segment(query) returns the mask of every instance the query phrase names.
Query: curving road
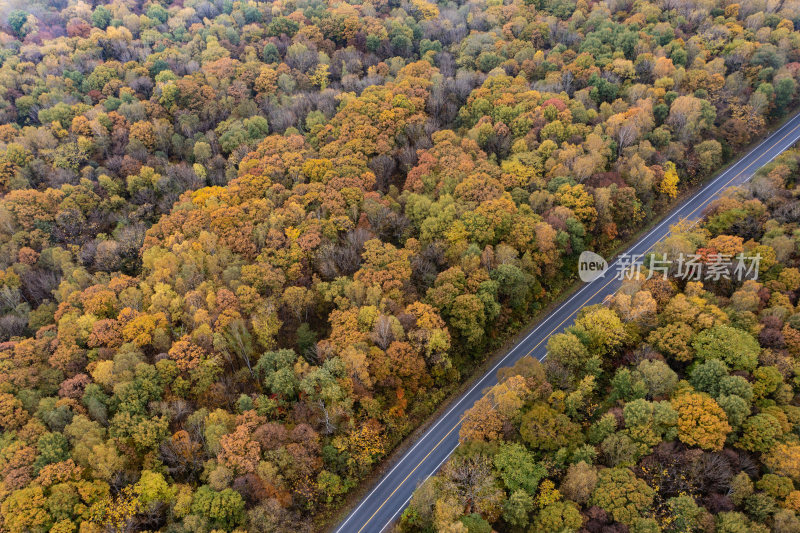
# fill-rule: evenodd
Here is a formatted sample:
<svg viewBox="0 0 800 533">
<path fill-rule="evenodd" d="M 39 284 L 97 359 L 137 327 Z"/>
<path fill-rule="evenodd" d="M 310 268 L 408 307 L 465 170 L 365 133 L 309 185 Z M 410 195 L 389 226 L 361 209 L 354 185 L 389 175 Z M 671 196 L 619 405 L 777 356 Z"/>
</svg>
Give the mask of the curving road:
<svg viewBox="0 0 800 533">
<path fill-rule="evenodd" d="M 546 356 L 546 342 L 550 335 L 557 332 L 570 323 L 577 312 L 584 306 L 600 303 L 617 289 L 620 282 L 613 278 L 619 259 L 610 263 L 606 275 L 586 284 L 566 301 L 557 307 L 463 394 L 452 403 L 447 411 L 396 461 L 345 520 L 334 529 L 334 533 L 379 533 L 389 528 L 406 507 L 415 488 L 438 470 L 458 445 L 459 430 L 464 413 L 483 395 L 483 391 L 497 383 L 496 371 L 502 367 L 511 365 L 523 356 L 530 355 L 541 360 Z M 702 187 L 697 193 L 676 207 L 657 225 L 627 250 L 628 257 L 646 253 L 659 241 L 668 235 L 670 226 L 684 219 L 694 220 L 699 217 L 705 207 L 726 188 L 744 183 L 758 170 L 800 139 L 800 114 L 797 114 L 753 149 L 745 154 L 725 171 Z"/>
</svg>

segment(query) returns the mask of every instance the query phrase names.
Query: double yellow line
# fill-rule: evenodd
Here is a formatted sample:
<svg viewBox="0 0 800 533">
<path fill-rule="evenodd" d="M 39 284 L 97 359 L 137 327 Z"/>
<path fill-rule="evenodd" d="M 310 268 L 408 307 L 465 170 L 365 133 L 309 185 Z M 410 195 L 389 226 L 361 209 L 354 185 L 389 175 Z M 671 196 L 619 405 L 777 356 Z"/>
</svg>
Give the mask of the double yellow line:
<svg viewBox="0 0 800 533">
<path fill-rule="evenodd" d="M 434 446 L 419 462 L 411 471 L 395 488 L 381 504 L 357 532 L 362 533 L 369 523 L 394 495 L 408 480 L 414 473 L 463 421 L 466 416 L 466 411 L 461 416 L 458 421 Z M 581 303 L 576 310 L 571 313 L 540 340 L 525 356 L 529 355 L 537 349 L 569 320 L 582 308 L 596 296 L 617 279 L 613 276 L 608 282 Z M 764 152 L 719 188 L 721 192 L 733 182 L 782 142 L 800 128 L 800 123 L 782 137 L 769 146 Z M 718 195 L 714 194 L 696 207 L 687 215 L 678 221 L 679 223 L 687 220 Z M 645 255 L 671 231 L 667 230 L 665 234 L 648 247 L 641 255 Z M 381 531 L 389 524 L 382 526 Z"/>
</svg>

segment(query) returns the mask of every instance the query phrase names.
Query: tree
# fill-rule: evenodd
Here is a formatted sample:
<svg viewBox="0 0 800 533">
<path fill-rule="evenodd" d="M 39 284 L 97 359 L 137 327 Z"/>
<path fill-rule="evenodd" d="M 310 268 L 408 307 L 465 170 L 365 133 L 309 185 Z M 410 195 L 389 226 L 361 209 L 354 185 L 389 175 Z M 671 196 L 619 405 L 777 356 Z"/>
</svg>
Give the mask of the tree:
<svg viewBox="0 0 800 533">
<path fill-rule="evenodd" d="M 705 141 L 704 141 L 695 147 L 695 152 L 699 159 L 701 168 L 705 173 L 709 174 L 719 167 L 722 161 L 723 153 L 722 145 L 716 140 L 710 139 Z"/>
<path fill-rule="evenodd" d="M 493 441 L 499 438 L 502 430 L 503 424 L 502 418 L 494 408 L 489 398 L 485 395 L 475 403 L 466 413 L 459 432 L 459 438 L 461 442 L 467 442 L 473 440 Z"/>
<path fill-rule="evenodd" d="M 575 321 L 574 329 L 577 334 L 585 336 L 590 353 L 596 353 L 602 355 L 612 353 L 621 347 L 627 340 L 627 334 L 623 324 L 619 317 L 613 310 L 597 306 L 583 309 Z"/>
<path fill-rule="evenodd" d="M 37 447 L 39 455 L 34 463 L 34 471 L 37 475 L 41 469 L 47 465 L 67 460 L 69 457 L 69 444 L 66 438 L 60 433 L 55 433 L 49 432 L 41 435 L 37 442 Z"/>
<path fill-rule="evenodd" d="M 467 531 L 479 533 L 491 533 L 492 529 L 491 525 L 478 513 L 474 513 L 461 517 L 460 522 L 467 530 Z"/>
<path fill-rule="evenodd" d="M 559 204 L 571 209 L 579 221 L 587 228 L 593 228 L 597 217 L 597 212 L 594 206 L 594 198 L 587 192 L 582 184 L 572 186 L 568 184 L 565 184 L 560 186 L 555 195 Z"/>
<path fill-rule="evenodd" d="M 677 196 L 679 179 L 675 165 L 673 162 L 669 161 L 665 164 L 664 174 L 658 191 L 673 200 Z"/>
<path fill-rule="evenodd" d="M 496 481 L 491 469 L 491 460 L 483 454 L 469 456 L 457 456 L 443 466 L 442 474 L 450 483 L 449 489 L 455 494 L 459 505 L 468 506 L 475 512 L 480 514 L 493 522 L 498 518 L 502 510 L 502 503 L 505 498 L 505 494 Z"/>
<path fill-rule="evenodd" d="M 284 395 L 286 397 L 292 397 L 296 392 L 299 385 L 299 382 L 292 368 L 298 357 L 294 351 L 290 349 L 279 350 L 263 353 L 253 368 L 258 375 L 263 376 L 264 385 L 272 392 Z"/>
<path fill-rule="evenodd" d="M 244 423 L 237 426 L 236 430 L 232 433 L 222 436 L 219 443 L 221 449 L 218 456 L 221 464 L 229 468 L 237 475 L 242 475 L 255 472 L 261 456 L 261 446 L 254 438 L 252 432 L 254 423 Z"/>
<path fill-rule="evenodd" d="M 731 428 L 728 423 L 726 414 L 713 399 L 706 395 L 698 393 L 690 392 L 679 396 L 672 400 L 672 406 L 678 414 L 678 438 L 683 442 L 691 446 L 695 445 L 707 450 L 721 450 Z"/>
<path fill-rule="evenodd" d="M 800 446 L 792 444 L 778 443 L 769 450 L 763 458 L 764 464 L 775 471 L 775 473 L 789 477 L 796 481 L 800 480 Z"/>
<path fill-rule="evenodd" d="M 639 458 L 648 451 L 647 444 L 643 445 L 636 442 L 626 433 L 612 433 L 605 438 L 600 444 L 600 449 L 608 464 L 615 467 L 624 466 L 631 466 L 635 465 Z"/>
<path fill-rule="evenodd" d="M 6 393 L 0 393 L 0 426 L 6 431 L 10 431 L 23 426 L 29 417 L 28 416 L 21 401 L 10 394 Z"/>
<path fill-rule="evenodd" d="M 15 491 L 3 502 L 0 508 L 3 518 L 4 527 L 11 533 L 38 532 L 44 532 L 49 530 L 52 520 L 45 508 L 46 501 L 42 488 L 37 485 L 27 488 Z"/>
<path fill-rule="evenodd" d="M 28 14 L 21 10 L 17 9 L 10 12 L 8 16 L 8 23 L 13 32 L 19 36 L 24 38 L 24 34 L 22 31 L 23 25 L 27 22 Z"/>
<path fill-rule="evenodd" d="M 678 374 L 662 361 L 649 359 L 641 360 L 636 370 L 641 374 L 648 387 L 650 397 L 666 396 L 670 395 L 677 385 L 678 381 Z"/>
<path fill-rule="evenodd" d="M 312 83 L 320 88 L 320 90 L 325 90 L 328 85 L 329 81 L 329 65 L 320 63 L 318 64 L 314 73 L 311 77 Z"/>
<path fill-rule="evenodd" d="M 651 508 L 656 492 L 644 481 L 637 478 L 629 468 L 610 468 L 599 471 L 598 480 L 591 497 L 590 503 L 599 506 L 610 514 L 617 521 L 630 525 L 645 512 Z"/>
<path fill-rule="evenodd" d="M 136 484 L 135 490 L 142 505 L 147 506 L 155 502 L 160 502 L 166 504 L 170 504 L 176 496 L 176 489 L 168 484 L 163 475 L 159 473 L 145 470 Z"/>
<path fill-rule="evenodd" d="M 158 4 L 153 4 L 147 9 L 146 13 L 147 17 L 156 21 L 162 24 L 166 23 L 169 15 L 165 8 Z"/>
<path fill-rule="evenodd" d="M 533 497 L 536 493 L 540 480 L 547 476 L 547 469 L 535 460 L 535 457 L 520 444 L 511 443 L 503 445 L 493 458 L 494 466 L 508 490 L 513 492 L 523 490 Z"/>
<path fill-rule="evenodd" d="M 185 335 L 179 340 L 173 343 L 168 353 L 169 357 L 177 363 L 178 369 L 184 372 L 189 372 L 198 367 L 205 356 L 203 348 L 191 342 L 189 336 Z"/>
<path fill-rule="evenodd" d="M 678 361 L 690 361 L 694 356 L 692 346 L 689 341 L 693 333 L 692 327 L 684 323 L 670 323 L 651 332 L 648 337 L 648 342 L 652 344 L 655 348 Z"/>
<path fill-rule="evenodd" d="M 646 397 L 648 391 L 646 383 L 640 374 L 636 372 L 631 372 L 627 367 L 620 367 L 617 371 L 611 381 L 611 398 L 615 400 L 620 399 L 628 401 Z"/>
<path fill-rule="evenodd" d="M 553 409 L 546 404 L 538 401 L 522 417 L 520 427 L 520 433 L 522 437 L 533 449 L 538 450 L 552 451 L 565 446 L 580 443 L 582 437 L 579 427 L 575 424 L 565 415 Z"/>
<path fill-rule="evenodd" d="M 528 301 L 529 295 L 529 285 L 531 281 L 530 276 L 517 266 L 510 264 L 502 264 L 490 273 L 490 278 L 498 283 L 498 293 L 513 309 L 520 309 Z"/>
<path fill-rule="evenodd" d="M 714 108 L 706 101 L 696 97 L 687 95 L 683 95 L 676 98 L 670 107 L 670 112 L 666 122 L 680 138 L 684 142 L 692 141 L 698 137 L 702 131 L 712 127 L 716 116 Z"/>
<path fill-rule="evenodd" d="M 598 478 L 595 468 L 583 461 L 570 465 L 559 489 L 562 494 L 567 498 L 581 504 L 587 503 L 596 485 Z"/>
<path fill-rule="evenodd" d="M 125 460 L 119 453 L 112 440 L 107 442 L 96 444 L 92 446 L 89 456 L 89 463 L 96 478 L 108 481 L 112 481 L 115 475 L 122 470 L 125 464 Z"/>
<path fill-rule="evenodd" d="M 734 430 L 738 430 L 751 412 L 750 404 L 748 400 L 736 395 L 727 395 L 723 394 L 716 398 L 717 402 L 727 415 L 728 421 Z"/>
<path fill-rule="evenodd" d="M 583 368 L 583 367 L 590 357 L 589 351 L 576 335 L 569 333 L 559 333 L 550 337 L 548 341 L 547 348 L 548 356 L 554 360 L 575 371 Z"/>
<path fill-rule="evenodd" d="M 701 332 L 696 336 L 692 344 L 698 358 L 703 359 L 715 358 L 721 360 L 734 369 L 751 371 L 756 367 L 758 355 L 761 350 L 757 340 L 750 334 L 737 328 L 725 325 L 719 325 Z"/>
<path fill-rule="evenodd" d="M 451 317 L 450 324 L 457 329 L 467 342 L 473 345 L 479 344 L 483 340 L 486 317 L 484 311 L 484 305 L 478 296 L 471 294 L 463 294 L 458 296 L 454 299 L 450 313 Z"/>
<path fill-rule="evenodd" d="M 218 492 L 206 485 L 202 485 L 195 493 L 192 500 L 191 511 L 210 520 L 214 526 L 227 530 L 232 530 L 244 520 L 244 501 L 238 492 L 228 489 Z"/>
<path fill-rule="evenodd" d="M 779 116 L 783 115 L 787 112 L 789 104 L 794 97 L 797 89 L 797 85 L 794 79 L 787 77 L 778 80 L 775 84 L 775 113 Z"/>
<path fill-rule="evenodd" d="M 716 531 L 720 533 L 735 533 L 747 531 L 758 533 L 766 533 L 770 530 L 766 526 L 750 521 L 744 514 L 737 512 L 724 512 L 717 515 L 715 522 Z"/>
<path fill-rule="evenodd" d="M 340 450 L 348 454 L 348 465 L 352 474 L 366 471 L 372 464 L 386 452 L 387 438 L 383 432 L 383 428 L 381 424 L 372 418 L 351 431 L 349 435 L 336 437 L 333 445 Z"/>
<path fill-rule="evenodd" d="M 589 95 L 596 103 L 609 102 L 613 101 L 616 97 L 618 92 L 619 86 L 604 79 L 596 75 L 598 74 L 593 74 L 588 81 L 591 88 Z"/>
<path fill-rule="evenodd" d="M 347 488 L 345 484 L 343 484 L 341 477 L 326 470 L 322 470 L 317 477 L 317 485 L 319 490 L 326 498 L 326 502 L 329 504 L 333 502 L 342 495 L 347 492 Z"/>
<path fill-rule="evenodd" d="M 706 361 L 695 365 L 691 370 L 689 381 L 696 390 L 707 393 L 713 397 L 718 397 L 720 390 L 720 384 L 722 379 L 728 376 L 728 368 L 726 364 L 718 359 L 710 359 Z"/>
<path fill-rule="evenodd" d="M 763 412 L 747 418 L 742 425 L 742 435 L 736 444 L 740 447 L 749 451 L 764 453 L 772 449 L 783 432 L 780 422 L 773 416 Z"/>
<path fill-rule="evenodd" d="M 100 5 L 95 8 L 92 14 L 92 24 L 96 27 L 102 30 L 105 30 L 111 21 L 112 17 L 111 12 L 104 6 Z"/>
<path fill-rule="evenodd" d="M 122 488 L 116 496 L 110 496 L 107 486 L 103 494 L 97 499 L 89 509 L 89 523 L 96 525 L 96 527 L 106 528 L 119 531 L 131 527 L 133 518 L 140 509 L 138 498 L 136 494 L 134 485 L 129 485 Z"/>
<path fill-rule="evenodd" d="M 434 506 L 438 496 L 438 486 L 441 482 L 440 476 L 434 476 L 423 482 L 413 493 L 408 506 L 401 516 L 401 523 L 403 526 L 418 527 L 422 528 L 427 527 L 432 527 L 433 521 Z"/>
<path fill-rule="evenodd" d="M 675 518 L 674 522 L 674 526 L 677 531 L 690 531 L 694 530 L 700 526 L 699 520 L 703 510 L 695 501 L 691 496 L 685 495 L 674 497 L 667 500 L 670 511 Z"/>
<path fill-rule="evenodd" d="M 555 502 L 543 508 L 539 513 L 534 521 L 534 530 L 550 533 L 576 532 L 580 529 L 583 523 L 583 518 L 579 510 L 575 504 L 571 502 Z"/>
<path fill-rule="evenodd" d="M 267 29 L 269 35 L 278 37 L 284 34 L 291 38 L 298 30 L 299 25 L 294 21 L 286 17 L 275 17 L 269 25 Z"/>
<path fill-rule="evenodd" d="M 504 520 L 513 526 L 523 528 L 527 526 L 529 522 L 529 514 L 534 507 L 534 498 L 525 491 L 519 490 L 512 493 L 503 505 L 503 512 L 502 516 Z"/>
</svg>

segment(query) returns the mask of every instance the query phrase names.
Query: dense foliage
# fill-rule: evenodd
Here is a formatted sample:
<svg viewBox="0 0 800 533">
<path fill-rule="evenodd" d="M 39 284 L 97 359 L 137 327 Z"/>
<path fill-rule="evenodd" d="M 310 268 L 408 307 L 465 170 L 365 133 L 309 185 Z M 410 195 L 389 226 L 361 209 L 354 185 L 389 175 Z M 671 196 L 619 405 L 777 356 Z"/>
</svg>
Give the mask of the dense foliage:
<svg viewBox="0 0 800 533">
<path fill-rule="evenodd" d="M 0 458 L 0 516 L 4 532 L 90 532 L 104 529 L 302 531 L 312 529 L 312 517 L 333 510 L 351 488 L 438 403 L 505 333 L 514 330 L 570 282 L 577 253 L 615 247 L 675 198 L 681 187 L 704 178 L 793 107 L 800 77 L 800 6 L 795 2 L 576 1 L 470 0 L 465 2 L 292 0 L 269 2 L 214 0 L 111 2 L 14 0 L 0 4 Z M 688 395 L 651 416 L 677 416 L 682 443 L 718 450 L 739 418 L 753 452 L 783 439 L 789 419 L 745 414 L 740 396 L 728 392 L 719 410 L 709 404 L 718 396 Z M 699 356 L 711 371 L 752 372 L 759 355 L 714 357 L 731 332 L 713 329 L 690 345 L 681 340 L 700 322 L 676 320 L 661 324 L 650 344 L 685 364 Z M 543 383 L 539 400 L 525 409 L 523 443 L 556 452 L 584 434 L 574 416 L 549 400 Z M 597 332 L 590 320 L 620 321 L 608 311 L 593 311 L 580 336 L 559 340 L 579 358 L 607 357 L 632 343 L 626 327 Z M 764 211 L 757 201 L 745 201 L 710 220 L 709 229 L 758 232 Z M 626 470 L 598 473 L 598 482 L 636 493 L 618 512 L 624 521 L 653 499 Z M 546 473 L 535 466 L 512 495 L 523 509 Z M 576 522 L 576 509 L 555 498 L 541 523 Z M 505 496 L 488 483 L 487 504 L 474 512 L 496 519 Z M 765 245 L 791 256 L 791 238 L 774 229 Z M 510 477 L 528 452 L 517 446 L 505 458 Z M 721 329 L 733 321 L 714 309 L 702 312 Z M 704 412 L 713 423 L 691 428 L 694 411 Z M 486 418 L 496 439 L 510 428 Z M 491 473 L 495 467 L 478 458 L 471 468 Z M 705 310 L 698 288 L 685 296 Z M 602 382 L 584 384 L 586 398 Z M 570 373 L 584 366 L 564 360 Z M 766 369 L 765 384 L 779 379 Z"/>
<path fill-rule="evenodd" d="M 461 445 L 439 473 L 418 488 L 402 518 L 402 531 L 537 532 L 765 532 L 787 533 L 800 531 L 800 270 L 800 204 L 796 192 L 800 152 L 791 150 L 763 169 L 748 188 L 728 191 L 710 206 L 700 226 L 678 225 L 667 239 L 656 246 L 651 256 L 655 260 L 678 252 L 697 253 L 713 264 L 716 254 L 760 254 L 764 260 L 757 279 L 689 281 L 659 273 L 649 278 L 646 268 L 636 279 L 626 280 L 608 305 L 583 309 L 572 326 L 550 338 L 544 364 L 527 357 L 499 372 L 500 382 L 469 410 L 460 431 Z"/>
</svg>

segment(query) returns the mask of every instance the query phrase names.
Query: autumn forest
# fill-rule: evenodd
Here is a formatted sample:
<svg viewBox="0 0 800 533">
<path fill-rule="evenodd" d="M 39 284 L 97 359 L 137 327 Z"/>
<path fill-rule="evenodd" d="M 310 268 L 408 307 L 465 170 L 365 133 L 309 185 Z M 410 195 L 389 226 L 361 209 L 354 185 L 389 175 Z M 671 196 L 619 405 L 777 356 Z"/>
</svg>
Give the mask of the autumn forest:
<svg viewBox="0 0 800 533">
<path fill-rule="evenodd" d="M 307 532 L 323 530 L 356 487 L 496 349 L 572 286 L 582 250 L 610 253 L 797 108 L 800 77 L 800 2 L 704 0 L 274 0 L 11 0 L 0 2 L 0 530 L 11 533 L 192 532 Z M 397 527 L 408 532 L 800 532 L 800 206 L 796 186 L 800 153 L 788 152 L 764 169 L 749 187 L 730 192 L 708 209 L 702 225 L 677 230 L 655 253 L 759 251 L 765 258 L 762 279 L 741 284 L 631 280 L 607 307 L 586 309 L 568 331 L 552 337 L 547 363 L 525 360 L 509 370 L 489 398 L 498 408 L 476 404 L 461 431 L 462 446 L 441 472 L 418 490 Z"/>
</svg>

